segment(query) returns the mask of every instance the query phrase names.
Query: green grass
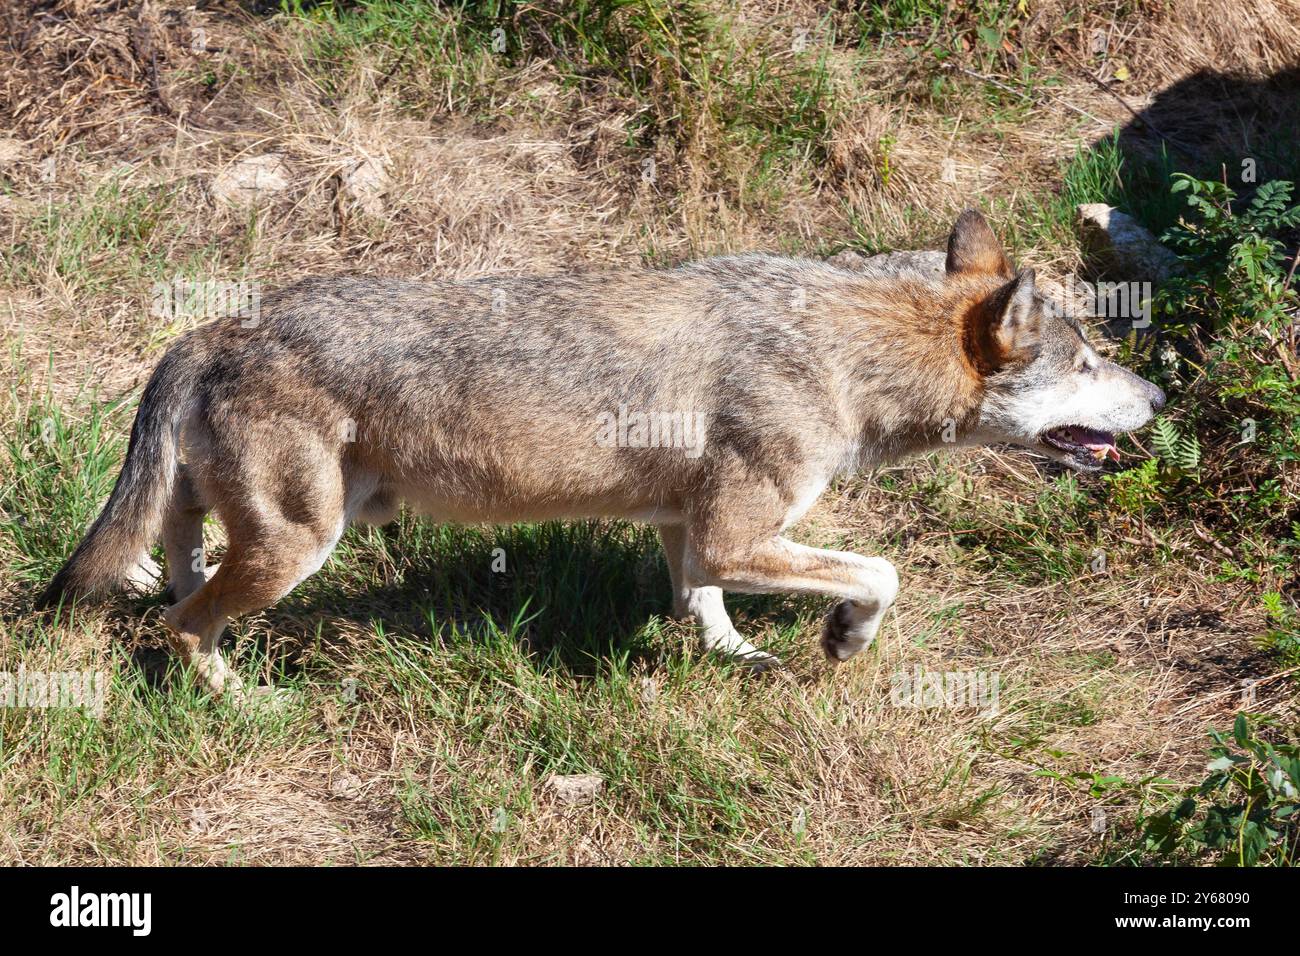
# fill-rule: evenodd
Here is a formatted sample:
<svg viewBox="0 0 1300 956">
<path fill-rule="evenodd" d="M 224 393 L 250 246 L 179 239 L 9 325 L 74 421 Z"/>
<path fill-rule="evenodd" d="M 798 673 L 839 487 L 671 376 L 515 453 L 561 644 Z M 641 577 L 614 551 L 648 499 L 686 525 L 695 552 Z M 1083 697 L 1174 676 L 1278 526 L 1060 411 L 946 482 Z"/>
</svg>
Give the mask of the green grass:
<svg viewBox="0 0 1300 956">
<path fill-rule="evenodd" d="M 74 420 L 48 393 L 22 399 L 17 386 L 10 394 L 10 425 L 0 435 L 0 453 L 9 465 L 0 474 L 0 519 L 6 528 L 5 545 L 8 570 L 16 580 L 32 584 L 48 579 L 75 544 L 108 495 L 119 468 L 124 447 L 120 436 L 132 409 L 123 401 L 104 403 L 89 395 L 84 419 Z"/>
<path fill-rule="evenodd" d="M 16 582 L 14 613 L 0 629 L 0 671 L 96 669 L 108 675 L 107 711 L 99 721 L 71 711 L 0 710 L 0 802 L 12 808 L 9 824 L 39 837 L 51 858 L 135 859 L 153 854 L 179 861 L 211 859 L 213 848 L 188 820 L 205 790 L 265 765 L 281 775 L 326 753 L 338 771 L 376 779 L 367 754 L 377 747 L 388 755 L 378 794 L 400 851 L 443 863 L 563 862 L 583 853 L 582 832 L 558 819 L 544 783 L 553 774 L 599 773 L 605 787 L 593 805 L 570 812 L 601 820 L 604 848 L 631 863 L 806 863 L 891 856 L 890 841 L 913 826 L 945 832 L 984 827 L 1034 828 L 1005 807 L 1006 789 L 977 770 L 985 750 L 978 724 L 946 726 L 917 777 L 880 785 L 875 801 L 902 787 L 922 808 L 913 816 L 875 820 L 837 811 L 818 781 L 827 740 L 856 754 L 837 787 L 858 790 L 863 746 L 907 747 L 910 735 L 934 735 L 934 715 L 891 709 L 888 694 L 855 691 L 852 709 L 830 674 L 813 680 L 801 658 L 818 665 L 812 644 L 823 602 L 774 597 L 732 598 L 735 622 L 763 646 L 796 661 L 793 679 L 756 682 L 728 663 L 697 655 L 685 627 L 667 622 L 667 575 L 654 533 L 621 523 L 523 525 L 497 529 L 445 527 L 406 516 L 384 529 L 351 529 L 325 568 L 275 607 L 231 626 L 226 654 L 248 683 L 271 682 L 291 693 L 280 706 L 244 708 L 206 695 L 164 649 L 160 597 L 121 597 L 44 620 L 25 613 L 25 602 L 69 550 L 115 475 L 128 404 L 95 402 L 85 395 L 74 417 L 43 397 L 17 405 L 2 475 L 4 512 L 35 517 L 28 526 L 5 521 L 0 548 Z M 939 604 L 911 647 L 924 654 L 986 641 L 981 632 L 963 636 L 964 606 Z M 1033 708 L 1026 717 L 1042 736 L 1080 722 L 1077 707 Z M 91 824 L 91 851 L 74 840 L 108 799 L 118 808 L 112 819 Z M 219 859 L 236 863 L 255 851 L 233 839 Z M 1020 710 L 1029 685 L 1005 688 L 1004 707 Z M 367 844 L 358 859 L 382 858 L 384 850 Z M 848 539 L 834 543 L 872 551 L 865 541 Z M 40 437 L 46 420 L 54 421 L 52 442 Z"/>
<path fill-rule="evenodd" d="M 281 841 L 265 859 L 323 862 L 942 863 L 1132 860 L 1091 843 L 1085 813 L 1100 800 L 1126 821 L 1172 792 L 1155 772 L 1200 754 L 1167 705 L 1191 691 L 1177 677 L 1211 638 L 1226 656 L 1252 650 L 1240 621 L 1261 620 L 1259 644 L 1293 663 L 1298 625 L 1288 594 L 1251 563 L 1275 562 L 1293 546 L 1250 538 L 1236 543 L 1235 579 L 1218 578 L 1167 488 L 1150 501 L 1140 473 L 1102 484 L 1059 475 L 1031 488 L 946 455 L 832 490 L 828 512 L 797 532 L 813 543 L 890 556 L 904 577 L 903 595 L 875 647 L 844 668 L 827 668 L 815 645 L 825 602 L 776 596 L 727 598 L 738 628 L 789 666 L 762 680 L 697 652 L 690 629 L 668 620 L 667 571 L 654 533 L 622 522 L 459 529 L 404 515 L 388 528 L 350 530 L 324 568 L 278 605 L 234 623 L 223 647 L 244 680 L 290 691 L 279 706 L 241 708 L 206 694 L 166 651 L 162 596 L 121 596 L 48 619 L 29 613 L 28 601 L 70 551 L 105 497 L 119 466 L 132 403 L 85 392 L 49 397 L 17 371 L 0 438 L 0 670 L 96 668 L 110 678 L 103 719 L 62 711 L 0 709 L 0 855 L 43 862 L 241 862 Z M 303 52 L 304 78 L 286 64 L 286 89 L 258 88 L 259 76 L 226 58 L 200 75 L 233 108 L 243 95 L 292 116 L 300 93 L 316 101 L 331 133 L 373 110 L 382 141 L 391 104 L 422 120 L 473 119 L 492 134 L 630 114 L 627 141 L 607 169 L 664 150 L 663 196 L 699 189 L 692 212 L 716 205 L 723 226 L 702 236 L 631 209 L 626 218 L 666 263 L 739 236 L 782 249 L 855 241 L 869 251 L 941 241 L 948 200 L 900 148 L 907 128 L 873 129 L 882 156 L 863 173 L 864 209 L 853 210 L 821 168 L 829 147 L 860 98 L 947 134 L 960 131 L 974 161 L 996 165 L 1005 182 L 980 196 L 1021 258 L 1073 261 L 1075 204 L 1110 201 L 1159 230 L 1180 211 L 1166 189 L 1176 161 L 1141 162 L 1111 138 L 1082 146 L 1057 169 L 1023 171 L 998 153 L 1061 81 L 1054 64 L 1001 49 L 1024 25 L 1014 3 L 882 2 L 852 17 L 736 23 L 733 6 L 640 0 L 546 5 L 504 2 L 291 4 L 265 24 Z M 124 178 L 24 210 L 10 245 L 0 251 L 0 283 L 25 295 L 65 289 L 71 309 L 128 298 L 175 273 L 237 275 L 252 260 L 272 274 L 357 257 L 357 268 L 413 272 L 435 259 L 453 269 L 480 265 L 453 249 L 395 258 L 391 246 L 350 246 L 308 200 L 299 219 L 268 244 L 256 213 L 210 240 L 185 169 L 174 187 L 139 186 Z M 890 673 L 915 667 L 999 672 L 1002 712 L 993 719 L 891 706 Z M 409 235 L 441 233 L 438 186 L 407 177 Z M 546 790 L 551 774 L 599 773 L 605 785 L 592 805 L 564 808 Z M 1222 608 L 1235 627 L 1185 640 L 1164 621 L 1198 602 Z M 167 332 L 130 328 L 113 342 L 145 355 Z M 1010 92 L 947 68 L 953 59 L 1013 87 Z M 537 79 L 561 88 L 549 107 L 531 102 Z M 745 219 L 768 208 L 786 216 L 758 229 Z M 193 826 L 197 808 L 221 820 L 215 832 Z M 363 786 L 355 799 L 332 787 L 351 775 Z M 810 29 L 807 50 L 790 49 L 795 27 Z"/>
<path fill-rule="evenodd" d="M 91 193 L 70 201 L 47 204 L 31 221 L 12 247 L 0 248 L 0 271 L 8 285 L 38 285 L 51 271 L 74 293 L 93 294 L 111 288 L 114 284 L 144 274 L 158 274 L 167 261 L 158 241 L 158 228 L 171 212 L 173 197 L 168 190 L 127 186 L 120 177 L 111 177 Z"/>
<path fill-rule="evenodd" d="M 0 241 L 0 285 L 70 301 L 129 296 L 135 298 L 134 323 L 155 337 L 168 334 L 168 330 L 149 325 L 152 287 L 155 282 L 169 282 L 176 276 L 243 275 L 248 249 L 246 241 L 228 241 L 197 229 L 191 238 L 183 223 L 191 212 L 178 187 L 134 184 L 126 174 L 109 176 L 92 187 L 64 195 L 57 201 L 47 199 L 27 216 L 7 244 Z M 227 269 L 222 262 L 235 262 Z"/>
<path fill-rule="evenodd" d="M 0 481 L 4 514 L 34 516 L 30 524 L 3 523 L 0 552 L 18 582 L 14 616 L 0 627 L 0 671 L 98 668 L 110 678 L 105 716 L 4 709 L 0 718 L 0 804 L 11 808 L 7 824 L 40 841 L 51 858 L 213 860 L 212 841 L 189 822 L 206 789 L 262 769 L 273 781 L 322 762 L 368 781 L 389 835 L 327 853 L 334 863 L 384 859 L 393 852 L 441 863 L 597 862 L 582 835 L 599 820 L 601 852 L 631 863 L 811 863 L 850 859 L 904 860 L 893 847 L 904 834 L 997 833 L 1040 846 L 1048 834 L 1016 810 L 1016 789 L 986 769 L 993 752 L 1031 761 L 1061 735 L 1104 728 L 1114 711 L 1113 657 L 1075 654 L 1051 662 L 1071 679 L 1032 670 L 1006 674 L 997 726 L 889 706 L 887 669 L 926 659 L 932 669 L 957 650 L 971 669 L 1006 654 L 1005 635 L 989 630 L 989 604 L 910 594 L 921 615 L 896 645 L 864 654 L 853 691 L 808 663 L 823 604 L 775 597 L 729 600 L 738 627 L 795 663 L 790 678 L 753 682 L 734 666 L 694 654 L 686 629 L 666 621 L 667 575 L 654 533 L 621 523 L 523 525 L 497 529 L 440 526 L 406 515 L 388 528 L 350 530 L 325 568 L 275 607 L 231 626 L 227 654 L 248 683 L 271 682 L 291 693 L 279 707 L 242 708 L 204 693 L 164 650 L 160 597 L 120 598 L 45 621 L 26 614 L 22 604 L 69 550 L 115 475 L 129 404 L 94 402 L 87 393 L 73 416 L 42 396 L 14 405 Z M 1084 494 L 1068 477 L 1031 496 L 971 511 L 962 500 L 973 491 L 959 471 L 940 469 L 927 487 L 884 481 L 933 507 L 937 526 L 969 529 L 954 540 L 953 565 L 989 580 L 1077 581 L 1092 533 Z M 605 786 L 592 805 L 558 812 L 544 785 L 552 774 L 598 773 Z M 957 843 L 937 857 L 952 862 L 1017 862 L 1024 851 Z M 821 779 L 828 774 L 865 806 L 890 805 L 890 811 L 841 809 Z M 233 837 L 217 858 L 236 863 L 258 851 Z M 846 535 L 824 542 L 872 552 L 871 542 Z M 1049 630 L 1069 621 L 1073 608 L 1040 621 Z M 98 820 L 106 799 L 117 808 L 111 820 Z"/>
</svg>

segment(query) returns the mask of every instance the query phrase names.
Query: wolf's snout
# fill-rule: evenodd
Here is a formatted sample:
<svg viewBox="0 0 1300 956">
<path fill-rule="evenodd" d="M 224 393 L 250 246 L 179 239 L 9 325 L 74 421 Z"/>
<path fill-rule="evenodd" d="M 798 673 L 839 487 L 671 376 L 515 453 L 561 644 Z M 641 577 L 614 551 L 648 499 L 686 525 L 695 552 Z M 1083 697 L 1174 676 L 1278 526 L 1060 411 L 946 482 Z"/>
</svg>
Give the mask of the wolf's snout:
<svg viewBox="0 0 1300 956">
<path fill-rule="evenodd" d="M 1143 386 L 1152 408 L 1153 412 L 1159 412 L 1164 406 L 1166 402 L 1166 396 L 1162 389 L 1148 381 L 1142 380 Z"/>
<path fill-rule="evenodd" d="M 1152 415 L 1158 413 L 1164 406 L 1166 402 L 1166 395 L 1160 387 L 1129 370 L 1118 366 L 1121 370 L 1122 377 L 1128 380 L 1134 390 L 1147 400 L 1150 406 Z"/>
</svg>

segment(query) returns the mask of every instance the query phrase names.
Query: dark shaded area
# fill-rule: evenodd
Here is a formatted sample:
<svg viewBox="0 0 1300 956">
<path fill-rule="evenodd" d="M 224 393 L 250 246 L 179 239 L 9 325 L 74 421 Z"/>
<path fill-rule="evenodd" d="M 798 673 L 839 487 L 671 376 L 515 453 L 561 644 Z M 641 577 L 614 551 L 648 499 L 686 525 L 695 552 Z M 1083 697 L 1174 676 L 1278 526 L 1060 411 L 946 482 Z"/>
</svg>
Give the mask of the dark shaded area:
<svg viewBox="0 0 1300 956">
<path fill-rule="evenodd" d="M 1175 172 L 1187 172 L 1204 179 L 1224 179 L 1238 194 L 1238 204 L 1248 203 L 1259 185 L 1272 180 L 1300 181 L 1300 64 L 1266 78 L 1247 77 L 1202 70 L 1164 89 L 1119 132 L 1118 143 L 1125 160 L 1122 184 L 1108 201 L 1134 215 L 1156 234 L 1174 224 L 1185 206 L 1181 198 L 1169 194 L 1170 175 Z"/>
<path fill-rule="evenodd" d="M 694 634 L 682 626 L 661 643 L 645 632 L 651 618 L 669 619 L 672 594 L 666 565 L 655 529 L 612 522 L 483 528 L 421 524 L 410 518 L 378 532 L 404 567 L 391 583 L 372 584 L 374 564 L 362 543 L 366 531 L 350 530 L 340 548 L 359 547 L 354 555 L 338 554 L 327 566 L 265 612 L 235 621 L 222 638 L 222 651 L 234 662 L 236 645 L 248 650 L 247 635 L 254 635 L 250 650 L 256 658 L 271 658 L 274 680 L 301 674 L 305 668 L 320 674 L 348 664 L 356 627 L 367 633 L 378 623 L 391 641 L 414 644 L 477 645 L 500 639 L 494 631 L 516 639 L 539 669 L 557 669 L 576 677 L 595 677 L 616 657 L 654 669 L 694 650 Z M 161 595 L 145 598 L 111 597 L 112 618 L 124 626 L 117 639 L 130 647 L 130 657 L 151 687 L 163 687 L 176 662 L 161 638 L 159 617 L 169 602 Z M 778 595 L 727 595 L 727 607 L 739 631 L 761 644 L 765 628 L 793 626 L 803 613 L 820 613 L 829 600 Z M 492 570 L 496 548 L 505 552 L 505 571 Z"/>
</svg>

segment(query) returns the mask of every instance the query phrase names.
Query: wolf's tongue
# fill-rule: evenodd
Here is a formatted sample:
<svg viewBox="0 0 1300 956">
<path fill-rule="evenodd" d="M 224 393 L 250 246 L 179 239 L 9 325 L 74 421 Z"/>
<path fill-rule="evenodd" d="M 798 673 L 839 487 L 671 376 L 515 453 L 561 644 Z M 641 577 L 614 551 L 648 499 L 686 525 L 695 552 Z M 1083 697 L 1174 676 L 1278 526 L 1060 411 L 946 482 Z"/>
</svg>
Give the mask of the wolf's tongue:
<svg viewBox="0 0 1300 956">
<path fill-rule="evenodd" d="M 1116 461 L 1120 461 L 1120 455 L 1114 443 L 1114 434 L 1075 426 L 1069 426 L 1068 431 L 1071 441 L 1088 448 L 1096 459 L 1100 460 L 1109 457 Z"/>
</svg>

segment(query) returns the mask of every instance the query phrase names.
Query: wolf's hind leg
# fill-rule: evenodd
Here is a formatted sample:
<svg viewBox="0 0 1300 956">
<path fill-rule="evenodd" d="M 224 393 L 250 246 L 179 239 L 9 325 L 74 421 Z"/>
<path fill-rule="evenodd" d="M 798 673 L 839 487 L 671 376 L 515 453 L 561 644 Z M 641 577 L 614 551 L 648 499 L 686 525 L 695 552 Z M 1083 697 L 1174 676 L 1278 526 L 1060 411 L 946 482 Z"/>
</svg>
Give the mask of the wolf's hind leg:
<svg viewBox="0 0 1300 956">
<path fill-rule="evenodd" d="M 741 660 L 752 667 L 758 669 L 779 664 L 777 658 L 758 649 L 744 639 L 735 628 L 725 608 L 722 589 L 711 586 L 694 586 L 687 580 L 684 570 L 687 541 L 687 530 L 681 525 L 663 525 L 658 528 L 664 549 L 673 589 L 673 616 L 682 620 L 693 619 L 698 629 L 702 645 L 705 650 Z"/>
<path fill-rule="evenodd" d="M 173 496 L 166 515 L 162 535 L 168 573 L 170 594 L 173 602 L 182 601 L 203 585 L 216 569 L 207 567 L 203 547 L 203 521 L 209 509 L 200 501 L 187 467 L 182 465 L 174 487 Z"/>
<path fill-rule="evenodd" d="M 165 619 L 172 632 L 172 645 L 186 662 L 191 664 L 214 692 L 242 689 L 237 677 L 227 668 L 218 648 L 220 638 L 230 619 L 266 608 L 283 597 L 324 563 L 342 531 L 341 510 L 330 521 L 311 527 L 281 521 L 263 522 L 255 526 L 229 523 L 230 542 L 225 557 L 211 579 L 166 612 Z"/>
<path fill-rule="evenodd" d="M 286 448 L 286 432 L 281 428 L 274 460 L 236 460 L 240 452 L 232 448 L 222 478 L 223 486 L 216 489 L 217 508 L 228 535 L 227 551 L 214 576 L 166 612 L 165 621 L 171 630 L 173 646 L 215 692 L 232 691 L 242 694 L 242 687 L 219 653 L 219 640 L 228 622 L 238 616 L 267 608 L 320 568 L 343 532 L 346 523 L 342 475 L 336 450 L 308 438 Z M 177 549 L 194 544 L 195 527 L 187 524 L 173 540 Z"/>
</svg>

